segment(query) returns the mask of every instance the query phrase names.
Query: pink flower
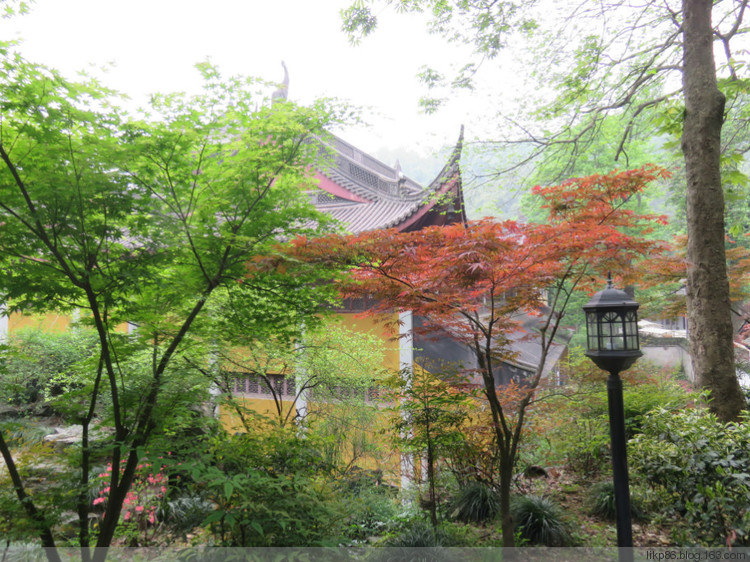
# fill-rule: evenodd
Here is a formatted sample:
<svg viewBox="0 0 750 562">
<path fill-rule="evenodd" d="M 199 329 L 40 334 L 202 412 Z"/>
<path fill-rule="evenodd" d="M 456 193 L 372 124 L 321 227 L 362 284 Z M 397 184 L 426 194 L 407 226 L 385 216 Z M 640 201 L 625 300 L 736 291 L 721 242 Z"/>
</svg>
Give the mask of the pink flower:
<svg viewBox="0 0 750 562">
<path fill-rule="evenodd" d="M 139 513 L 143 512 L 144 509 L 143 506 L 139 506 L 141 505 L 137 506 L 136 506 L 135 510 L 138 514 Z"/>
<path fill-rule="evenodd" d="M 110 487 L 108 486 L 104 488 L 101 493 L 109 493 L 110 489 Z"/>
<path fill-rule="evenodd" d="M 155 522 L 155 515 L 153 511 L 149 514 L 149 515 L 148 519 L 151 524 L 154 524 Z"/>
<path fill-rule="evenodd" d="M 105 498 L 101 497 L 100 497 L 93 500 L 93 505 L 97 505 L 101 504 L 105 502 Z"/>
<path fill-rule="evenodd" d="M 130 519 L 131 514 L 129 511 L 125 513 L 124 520 L 126 521 Z"/>
</svg>

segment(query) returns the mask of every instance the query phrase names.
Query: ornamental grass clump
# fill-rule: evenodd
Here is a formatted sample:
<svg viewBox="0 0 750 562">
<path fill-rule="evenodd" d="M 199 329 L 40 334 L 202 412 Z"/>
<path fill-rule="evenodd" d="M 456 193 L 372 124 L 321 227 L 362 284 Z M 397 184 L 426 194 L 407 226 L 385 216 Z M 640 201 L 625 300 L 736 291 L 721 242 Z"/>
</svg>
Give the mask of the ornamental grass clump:
<svg viewBox="0 0 750 562">
<path fill-rule="evenodd" d="M 595 483 L 589 490 L 586 499 L 586 506 L 589 513 L 594 516 L 607 521 L 616 521 L 616 515 L 614 483 L 609 481 Z M 633 520 L 645 520 L 647 517 L 643 505 L 643 494 L 637 489 L 631 488 L 630 498 L 631 516 Z"/>
<path fill-rule="evenodd" d="M 549 499 L 537 496 L 530 495 L 516 498 L 511 508 L 516 525 L 516 533 L 519 538 L 533 545 L 540 545 L 558 547 L 575 545 L 567 522 L 560 507 Z"/>
<path fill-rule="evenodd" d="M 474 482 L 462 488 L 452 503 L 451 517 L 455 520 L 467 523 L 482 523 L 493 519 L 500 511 L 501 506 L 500 501 L 500 497 L 496 490 L 488 484 L 481 482 Z"/>
</svg>

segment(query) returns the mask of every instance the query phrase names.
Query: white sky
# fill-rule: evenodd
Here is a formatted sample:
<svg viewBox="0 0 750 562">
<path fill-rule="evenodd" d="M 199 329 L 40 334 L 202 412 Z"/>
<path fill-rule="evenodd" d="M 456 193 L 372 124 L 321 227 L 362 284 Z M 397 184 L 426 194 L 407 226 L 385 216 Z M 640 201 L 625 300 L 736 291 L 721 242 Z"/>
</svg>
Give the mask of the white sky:
<svg viewBox="0 0 750 562">
<path fill-rule="evenodd" d="M 461 58 L 455 47 L 446 45 L 440 38 L 427 35 L 421 17 L 383 13 L 379 30 L 356 47 L 350 46 L 341 26 L 339 10 L 349 4 L 347 0 L 36 0 L 29 15 L 0 21 L 0 37 L 24 39 L 20 50 L 27 59 L 52 66 L 72 78 L 78 70 L 115 63 L 102 82 L 127 94 L 141 105 L 152 92 L 197 91 L 201 80 L 193 65 L 209 57 L 227 75 L 242 74 L 280 82 L 284 74 L 280 63 L 284 59 L 290 72 L 290 99 L 304 103 L 321 96 L 345 98 L 358 105 L 372 108 L 364 115 L 374 127 L 353 129 L 342 134 L 345 138 L 366 151 L 375 152 L 380 146 L 407 147 L 425 154 L 455 142 L 461 123 L 469 123 L 468 104 L 453 103 L 454 109 L 429 116 L 419 114 L 418 99 L 425 93 L 415 76 L 422 64 Z"/>
</svg>

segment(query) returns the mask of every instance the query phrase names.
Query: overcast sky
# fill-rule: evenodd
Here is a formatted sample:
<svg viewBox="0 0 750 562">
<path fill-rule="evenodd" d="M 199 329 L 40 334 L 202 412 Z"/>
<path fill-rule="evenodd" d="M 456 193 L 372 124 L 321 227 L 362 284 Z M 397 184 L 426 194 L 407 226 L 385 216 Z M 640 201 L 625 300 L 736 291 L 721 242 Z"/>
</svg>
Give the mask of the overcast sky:
<svg viewBox="0 0 750 562">
<path fill-rule="evenodd" d="M 342 31 L 339 12 L 350 0 L 127 0 L 36 0 L 29 15 L 0 21 L 0 37 L 24 39 L 20 50 L 28 60 L 48 64 L 72 78 L 77 70 L 114 64 L 103 83 L 128 94 L 135 102 L 143 103 L 152 92 L 196 91 L 201 83 L 193 64 L 210 58 L 226 74 L 242 74 L 279 82 L 283 78 L 282 59 L 290 71 L 290 99 L 304 103 L 321 96 L 338 97 L 371 108 L 365 115 L 374 126 L 347 131 L 343 136 L 366 151 L 375 151 L 381 146 L 405 146 L 426 154 L 456 141 L 460 125 L 472 119 L 466 105 L 431 116 L 421 115 L 417 104 L 424 91 L 415 77 L 421 64 L 460 57 L 455 46 L 448 47 L 440 38 L 427 35 L 420 16 L 398 16 L 384 12 L 379 31 L 353 48 Z"/>
</svg>

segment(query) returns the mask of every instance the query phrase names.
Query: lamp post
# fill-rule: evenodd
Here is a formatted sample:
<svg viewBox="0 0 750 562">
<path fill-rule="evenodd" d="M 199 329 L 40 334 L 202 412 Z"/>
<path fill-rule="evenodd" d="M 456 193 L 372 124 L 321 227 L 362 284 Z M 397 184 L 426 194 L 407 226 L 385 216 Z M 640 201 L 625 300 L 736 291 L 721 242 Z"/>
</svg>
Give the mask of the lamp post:
<svg viewBox="0 0 750 562">
<path fill-rule="evenodd" d="M 623 291 L 615 289 L 609 276 L 606 289 L 595 294 L 583 308 L 586 315 L 587 345 L 586 355 L 600 368 L 609 372 L 607 384 L 611 446 L 617 527 L 617 535 L 618 547 L 633 547 L 630 506 L 629 481 L 627 464 L 622 381 L 618 374 L 633 365 L 642 354 L 639 347 L 637 324 L 637 310 L 639 305 Z"/>
</svg>

